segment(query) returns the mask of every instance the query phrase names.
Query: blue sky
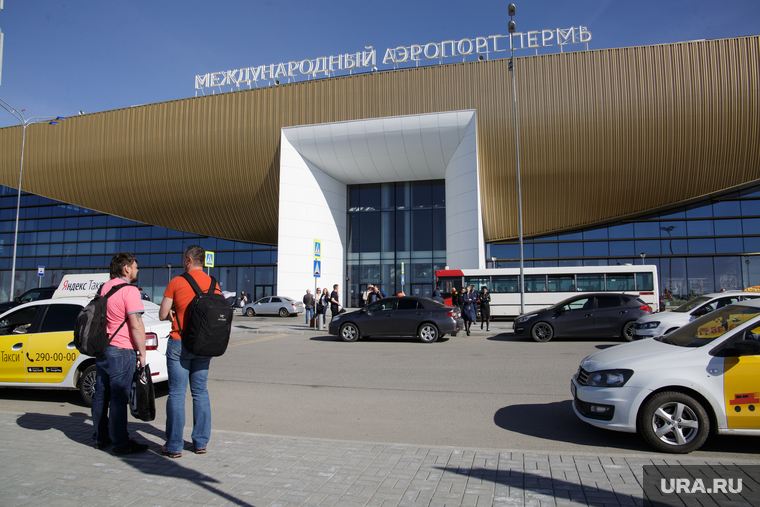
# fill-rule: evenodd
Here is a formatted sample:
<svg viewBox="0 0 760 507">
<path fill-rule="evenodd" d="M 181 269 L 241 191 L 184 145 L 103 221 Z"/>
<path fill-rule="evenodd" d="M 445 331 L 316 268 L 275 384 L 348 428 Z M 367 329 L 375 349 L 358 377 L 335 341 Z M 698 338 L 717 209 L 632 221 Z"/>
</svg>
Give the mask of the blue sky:
<svg viewBox="0 0 760 507">
<path fill-rule="evenodd" d="M 252 1 L 236 0 L 152 0 L 6 0 L 0 15 L 0 28 L 5 35 L 0 97 L 18 109 L 25 109 L 27 117 L 55 115 L 72 116 L 80 110 L 89 113 L 195 96 L 194 75 L 355 52 L 375 46 L 379 64 L 386 48 L 508 33 L 507 1 L 485 1 L 478 3 L 448 1 L 382 1 L 376 2 L 301 0 Z M 522 31 L 586 26 L 593 35 L 588 49 L 623 47 L 760 34 L 760 0 L 689 1 L 613 1 L 517 0 L 517 30 Z M 11 115 L 0 109 L 0 127 L 18 124 Z"/>
</svg>

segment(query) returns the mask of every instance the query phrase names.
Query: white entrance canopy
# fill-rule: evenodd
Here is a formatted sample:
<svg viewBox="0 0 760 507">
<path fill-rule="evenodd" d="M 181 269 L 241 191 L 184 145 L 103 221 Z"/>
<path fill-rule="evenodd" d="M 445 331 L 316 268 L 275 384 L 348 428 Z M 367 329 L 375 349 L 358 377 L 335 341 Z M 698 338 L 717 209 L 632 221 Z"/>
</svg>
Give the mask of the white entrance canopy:
<svg viewBox="0 0 760 507">
<path fill-rule="evenodd" d="M 314 239 L 320 240 L 322 254 L 320 288 L 339 284 L 342 295 L 346 287 L 347 185 L 444 179 L 446 191 L 446 263 L 453 268 L 485 268 L 485 262 L 478 171 L 476 116 L 473 110 L 418 115 L 382 118 L 283 128 L 281 138 L 278 243 L 278 294 L 301 300 L 306 288 L 314 286 Z"/>
</svg>

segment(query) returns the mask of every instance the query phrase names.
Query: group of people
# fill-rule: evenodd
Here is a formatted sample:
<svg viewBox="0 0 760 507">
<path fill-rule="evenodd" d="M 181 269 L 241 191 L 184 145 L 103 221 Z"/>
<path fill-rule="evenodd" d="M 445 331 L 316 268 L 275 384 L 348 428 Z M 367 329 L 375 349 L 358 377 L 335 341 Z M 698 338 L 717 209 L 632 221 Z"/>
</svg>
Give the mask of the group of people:
<svg viewBox="0 0 760 507">
<path fill-rule="evenodd" d="M 331 293 L 327 288 L 322 289 L 318 286 L 313 295 L 310 289 L 307 289 L 303 299 L 305 311 L 306 324 L 311 326 L 311 322 L 314 318 L 314 327 L 317 329 L 326 329 L 326 317 L 327 309 L 330 308 L 332 315 L 336 315 L 340 312 L 341 308 L 340 300 L 338 291 L 339 285 L 335 284 Z"/>
<path fill-rule="evenodd" d="M 104 449 L 112 445 L 114 454 L 132 454 L 146 451 L 149 446 L 129 437 L 127 426 L 128 400 L 134 373 L 138 362 L 142 366 L 147 365 L 145 328 L 142 318 L 144 309 L 140 290 L 134 284 L 138 275 L 137 259 L 131 253 L 121 252 L 113 257 L 110 263 L 110 280 L 103 285 L 100 294 L 106 294 L 114 285 L 129 283 L 107 299 L 107 321 L 106 330 L 111 340 L 105 352 L 96 357 L 96 382 L 92 405 L 95 448 Z M 210 357 L 197 356 L 187 351 L 182 342 L 180 321 L 185 322 L 185 312 L 195 295 L 193 288 L 181 275 L 168 282 L 159 310 L 159 319 L 173 322 L 166 350 L 169 390 L 166 412 L 165 444 L 161 450 L 162 455 L 172 458 L 181 458 L 184 447 L 185 395 L 189 383 L 193 401 L 192 451 L 197 454 L 206 453 L 211 431 L 211 411 L 207 385 Z M 184 272 L 190 275 L 204 292 L 210 288 L 212 280 L 204 271 L 205 250 L 196 244 L 185 249 L 182 260 Z M 222 294 L 217 283 L 215 293 Z"/>
<path fill-rule="evenodd" d="M 490 331 L 490 307 L 491 297 L 487 287 L 482 285 L 481 291 L 477 293 L 474 286 L 470 285 L 462 288 L 461 292 L 452 287 L 452 305 L 459 307 L 465 324 L 466 333 L 469 337 L 472 323 L 477 321 L 477 308 L 480 307 L 481 319 L 481 331 L 485 323 L 486 331 Z"/>
</svg>

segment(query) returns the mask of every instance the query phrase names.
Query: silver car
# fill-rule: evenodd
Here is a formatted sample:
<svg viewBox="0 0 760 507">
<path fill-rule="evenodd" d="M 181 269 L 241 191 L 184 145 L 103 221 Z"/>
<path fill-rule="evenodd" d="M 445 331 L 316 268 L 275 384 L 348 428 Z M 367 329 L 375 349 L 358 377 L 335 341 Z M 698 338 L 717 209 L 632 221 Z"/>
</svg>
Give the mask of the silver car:
<svg viewBox="0 0 760 507">
<path fill-rule="evenodd" d="M 247 316 L 262 315 L 278 315 L 281 317 L 286 317 L 304 312 L 304 307 L 303 303 L 284 296 L 268 296 L 248 304 L 242 308 L 242 313 Z"/>
</svg>

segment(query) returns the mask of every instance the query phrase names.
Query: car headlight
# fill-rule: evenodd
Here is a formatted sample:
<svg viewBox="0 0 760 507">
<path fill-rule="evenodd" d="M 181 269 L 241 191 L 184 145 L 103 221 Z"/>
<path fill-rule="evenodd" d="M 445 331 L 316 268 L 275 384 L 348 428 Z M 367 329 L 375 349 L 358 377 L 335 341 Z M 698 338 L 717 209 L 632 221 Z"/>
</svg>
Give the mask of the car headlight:
<svg viewBox="0 0 760 507">
<path fill-rule="evenodd" d="M 652 321 L 643 323 L 637 325 L 638 329 L 652 329 L 657 328 L 660 324 L 660 322 L 656 321 Z"/>
<path fill-rule="evenodd" d="M 633 370 L 623 369 L 617 369 L 615 370 L 605 370 L 589 373 L 587 381 L 587 386 L 600 387 L 623 387 L 633 374 Z"/>
<path fill-rule="evenodd" d="M 530 315 L 518 317 L 514 320 L 515 324 L 519 324 L 523 323 L 536 316 L 534 313 L 533 315 Z"/>
</svg>

